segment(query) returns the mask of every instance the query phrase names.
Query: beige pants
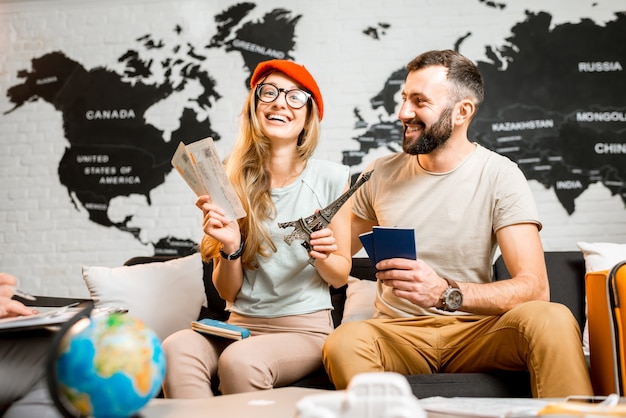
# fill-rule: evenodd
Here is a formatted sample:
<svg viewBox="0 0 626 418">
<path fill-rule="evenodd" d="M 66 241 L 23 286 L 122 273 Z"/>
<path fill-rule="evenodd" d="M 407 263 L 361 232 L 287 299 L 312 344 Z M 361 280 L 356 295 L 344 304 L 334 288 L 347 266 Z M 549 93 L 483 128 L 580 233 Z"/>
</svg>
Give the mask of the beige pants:
<svg viewBox="0 0 626 418">
<path fill-rule="evenodd" d="M 254 391 L 289 385 L 322 366 L 321 355 L 322 347 L 327 336 L 334 328 L 329 310 L 314 313 L 276 318 L 258 318 L 246 317 L 232 313 L 228 322 L 237 325 L 247 327 L 251 332 L 251 337 L 237 341 L 215 337 L 209 337 L 191 330 L 181 330 L 166 338 L 163 344 L 167 365 L 163 388 L 165 398 L 203 398 L 213 396 L 211 383 L 217 375 L 219 379 L 219 389 L 222 394 L 228 394 Z"/>
<path fill-rule="evenodd" d="M 327 372 L 338 389 L 344 389 L 354 375 L 361 372 L 394 371 L 405 375 L 441 372 L 482 372 L 495 369 L 530 371 L 533 397 L 562 397 L 570 395 L 593 395 L 587 364 L 583 354 L 580 332 L 577 322 L 567 307 L 556 303 L 538 302 L 527 302 L 500 316 L 440 316 L 394 319 L 375 319 L 342 324 L 327 340 L 324 347 L 323 358 Z"/>
</svg>

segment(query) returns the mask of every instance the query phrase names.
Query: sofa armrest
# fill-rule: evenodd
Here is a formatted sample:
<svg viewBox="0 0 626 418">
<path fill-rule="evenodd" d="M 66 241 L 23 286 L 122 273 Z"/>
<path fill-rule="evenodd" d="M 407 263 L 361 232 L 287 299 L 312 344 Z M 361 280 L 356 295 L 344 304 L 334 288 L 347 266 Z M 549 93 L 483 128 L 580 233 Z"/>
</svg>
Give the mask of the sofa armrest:
<svg viewBox="0 0 626 418">
<path fill-rule="evenodd" d="M 547 251 L 544 253 L 550 288 L 550 300 L 559 303 L 566 305 L 572 312 L 579 324 L 581 330 L 583 330 L 586 319 L 585 294 L 585 264 L 583 254 L 579 251 Z M 511 277 L 505 266 L 502 256 L 499 256 L 494 265 L 494 276 L 495 280 L 503 280 Z"/>
</svg>

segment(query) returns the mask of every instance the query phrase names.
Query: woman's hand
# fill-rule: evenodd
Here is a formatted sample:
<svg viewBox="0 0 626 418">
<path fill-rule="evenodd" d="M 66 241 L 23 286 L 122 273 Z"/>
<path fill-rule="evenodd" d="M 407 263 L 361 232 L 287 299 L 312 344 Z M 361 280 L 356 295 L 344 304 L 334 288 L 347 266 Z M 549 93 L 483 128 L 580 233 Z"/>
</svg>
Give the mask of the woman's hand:
<svg viewBox="0 0 626 418">
<path fill-rule="evenodd" d="M 310 236 L 310 242 L 312 249 L 309 253 L 310 256 L 316 259 L 327 259 L 333 252 L 337 251 L 338 247 L 332 229 L 327 227 L 320 230 L 312 232 Z"/>
<path fill-rule="evenodd" d="M 224 211 L 220 208 L 212 203 L 209 196 L 203 195 L 198 198 L 195 205 L 203 211 L 203 219 L 202 223 L 203 231 L 208 235 L 219 241 L 223 244 L 225 252 L 229 254 L 236 251 L 239 247 L 241 242 L 241 234 L 239 228 L 238 222 L 234 221 L 228 221 L 224 216 Z"/>
</svg>

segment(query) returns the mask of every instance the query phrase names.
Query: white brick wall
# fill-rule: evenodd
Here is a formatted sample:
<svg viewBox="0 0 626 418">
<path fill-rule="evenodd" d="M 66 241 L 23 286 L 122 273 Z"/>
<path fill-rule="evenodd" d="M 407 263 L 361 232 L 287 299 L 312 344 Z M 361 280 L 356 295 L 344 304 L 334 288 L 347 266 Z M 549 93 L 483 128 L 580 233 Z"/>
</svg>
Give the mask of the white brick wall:
<svg viewBox="0 0 626 418">
<path fill-rule="evenodd" d="M 88 296 L 81 277 L 81 265 L 118 266 L 132 256 L 153 254 L 152 242 L 169 235 L 198 241 L 201 235 L 199 213 L 193 205 L 195 198 L 175 172 L 171 173 L 164 184 L 151 192 L 152 206 L 141 196 L 114 199 L 108 214 L 114 221 L 135 214 L 133 225 L 142 228 L 141 242 L 115 228 L 105 228 L 90 222 L 84 208 L 76 208 L 57 176 L 58 164 L 66 146 L 60 113 L 44 101 L 32 102 L 7 115 L 2 114 L 11 108 L 5 93 L 7 88 L 19 83 L 17 71 L 30 68 L 30 59 L 59 50 L 89 69 L 101 66 L 116 69 L 118 56 L 135 45 L 135 39 L 148 33 L 167 40 L 176 24 L 181 24 L 189 41 L 203 47 L 216 30 L 213 16 L 236 2 L 221 0 L 108 0 L 44 0 L 40 1 L 0 1 L 0 102 L 0 269 L 18 275 L 23 287 L 35 293 L 65 296 Z M 461 36 L 471 31 L 473 35 L 463 43 L 462 52 L 474 59 L 484 59 L 485 46 L 504 42 L 515 22 L 524 21 L 524 10 L 547 11 L 553 15 L 553 24 L 578 21 L 584 16 L 600 23 L 614 18 L 613 13 L 624 8 L 622 0 L 573 2 L 565 0 L 500 1 L 507 6 L 501 11 L 476 0 L 411 1 L 262 0 L 247 19 L 256 19 L 277 6 L 303 16 L 297 25 L 295 57 L 314 73 L 323 91 L 327 112 L 323 123 L 324 137 L 317 156 L 340 162 L 342 150 L 356 149 L 353 109 L 358 103 L 366 120 L 376 120 L 376 112 L 363 106 L 382 86 L 386 77 L 420 52 L 433 48 L 449 48 Z M 544 225 L 542 236 L 547 250 L 576 249 L 576 240 L 626 242 L 626 208 L 619 198 L 600 185 L 594 185 L 576 200 L 576 212 L 569 217 L 551 190 L 531 181 Z M 213 50 L 207 53 L 211 59 L 210 70 L 223 97 L 218 106 L 209 111 L 212 125 L 225 139 L 218 144 L 221 154 L 227 154 L 237 127 L 237 119 L 245 92 L 242 81 L 245 77 L 239 54 Z M 175 130 L 172 115 L 185 99 L 184 95 L 148 115 L 152 123 Z M 380 22 L 392 24 L 378 42 L 363 35 L 361 31 Z"/>
</svg>

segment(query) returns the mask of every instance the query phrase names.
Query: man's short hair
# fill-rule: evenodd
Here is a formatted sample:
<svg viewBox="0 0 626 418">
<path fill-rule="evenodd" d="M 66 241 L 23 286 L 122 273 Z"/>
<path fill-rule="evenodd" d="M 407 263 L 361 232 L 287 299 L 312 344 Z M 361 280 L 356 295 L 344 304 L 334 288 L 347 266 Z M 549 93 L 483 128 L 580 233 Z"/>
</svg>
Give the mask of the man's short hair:
<svg viewBox="0 0 626 418">
<path fill-rule="evenodd" d="M 477 108 L 481 104 L 484 98 L 484 84 L 483 79 L 476 65 L 470 60 L 461 54 L 453 50 L 447 50 L 432 50 L 424 53 L 418 56 L 408 63 L 406 68 L 410 72 L 416 71 L 430 66 L 434 66 L 438 65 L 443 66 L 448 70 L 447 78 L 450 83 L 452 101 L 457 102 L 464 99 L 471 99 Z"/>
</svg>

